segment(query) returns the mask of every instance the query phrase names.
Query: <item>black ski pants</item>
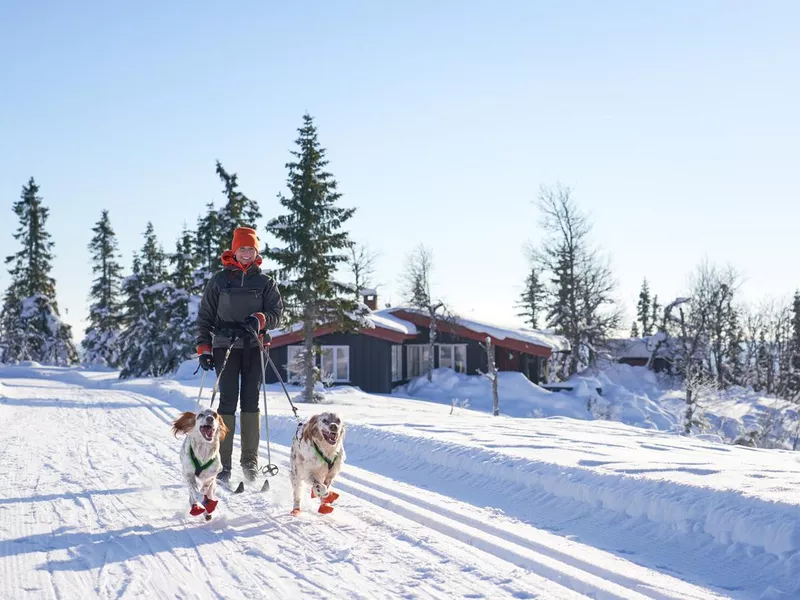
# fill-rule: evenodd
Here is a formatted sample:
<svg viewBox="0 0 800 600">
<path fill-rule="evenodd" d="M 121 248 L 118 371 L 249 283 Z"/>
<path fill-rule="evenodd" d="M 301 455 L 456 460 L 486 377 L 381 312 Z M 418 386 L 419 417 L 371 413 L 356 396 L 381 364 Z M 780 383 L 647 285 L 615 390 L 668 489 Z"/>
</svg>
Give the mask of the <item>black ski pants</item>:
<svg viewBox="0 0 800 600">
<path fill-rule="evenodd" d="M 259 392 L 262 376 L 258 345 L 247 345 L 244 349 L 233 348 L 223 372 L 222 368 L 227 348 L 215 348 L 213 352 L 217 377 L 219 377 L 219 414 L 235 414 L 239 400 L 241 400 L 241 413 L 259 413 Z"/>
</svg>

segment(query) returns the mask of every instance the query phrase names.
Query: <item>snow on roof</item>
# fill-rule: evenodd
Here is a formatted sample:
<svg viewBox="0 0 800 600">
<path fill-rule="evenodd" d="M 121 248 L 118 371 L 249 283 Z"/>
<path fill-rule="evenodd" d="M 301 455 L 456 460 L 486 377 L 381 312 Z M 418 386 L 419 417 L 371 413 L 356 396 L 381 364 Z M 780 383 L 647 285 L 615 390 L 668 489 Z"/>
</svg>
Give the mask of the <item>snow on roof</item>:
<svg viewBox="0 0 800 600">
<path fill-rule="evenodd" d="M 564 337 L 545 330 L 536 330 L 524 328 L 507 327 L 456 317 L 452 320 L 460 326 L 480 334 L 488 335 L 497 340 L 509 339 L 551 349 L 555 351 L 569 351 L 570 347 L 569 343 Z M 364 323 L 366 327 L 376 327 L 411 336 L 418 334 L 418 328 L 412 323 L 400 318 L 393 313 L 400 310 L 418 314 L 427 317 L 427 313 L 418 309 L 400 306 L 379 310 L 374 312 L 362 307 L 366 312 L 365 316 L 360 318 Z M 289 327 L 269 332 L 274 338 L 302 331 L 303 323 L 297 323 Z"/>
<path fill-rule="evenodd" d="M 538 346 L 550 348 L 554 351 L 570 351 L 570 345 L 566 338 L 548 331 L 523 328 L 504 327 L 481 322 L 473 321 L 461 318 L 456 318 L 456 322 L 463 327 L 479 333 L 484 333 L 491 336 L 496 339 L 511 339 L 532 344 Z"/>
<path fill-rule="evenodd" d="M 647 339 L 639 338 L 633 338 L 629 339 L 610 339 L 606 344 L 609 350 L 615 358 L 625 358 L 646 359 L 650 358 L 651 351 L 648 348 Z"/>
<path fill-rule="evenodd" d="M 386 310 L 382 310 L 373 312 L 361 304 L 362 310 L 366 310 L 366 315 L 357 319 L 365 322 L 365 327 L 377 327 L 404 334 L 405 335 L 417 335 L 417 329 L 414 324 L 399 318 L 391 314 Z M 270 331 L 271 336 L 274 338 L 302 331 L 303 327 L 303 323 L 296 323 L 290 327 Z"/>
<path fill-rule="evenodd" d="M 399 318 L 391 314 L 391 309 L 385 309 L 374 312 L 368 317 L 376 326 L 397 331 L 406 335 L 415 335 L 419 332 L 414 324 Z"/>
<path fill-rule="evenodd" d="M 551 349 L 557 351 L 570 351 L 570 345 L 567 339 L 550 331 L 525 328 L 508 327 L 456 317 L 452 321 L 458 325 L 475 332 L 488 335 L 498 340 L 509 339 Z M 414 313 L 427 317 L 427 312 L 415 308 L 399 306 L 390 308 L 380 312 L 388 312 L 402 310 L 407 312 Z"/>
</svg>

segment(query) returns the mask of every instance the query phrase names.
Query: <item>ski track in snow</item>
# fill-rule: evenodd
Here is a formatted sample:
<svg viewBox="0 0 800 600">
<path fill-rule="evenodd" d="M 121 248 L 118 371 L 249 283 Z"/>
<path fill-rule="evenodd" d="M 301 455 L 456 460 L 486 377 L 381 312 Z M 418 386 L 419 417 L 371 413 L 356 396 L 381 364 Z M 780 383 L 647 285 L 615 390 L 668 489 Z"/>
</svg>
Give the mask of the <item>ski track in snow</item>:
<svg viewBox="0 0 800 600">
<path fill-rule="evenodd" d="M 5 422 L 13 423 L 15 435 L 2 446 L 1 463 L 12 470 L 0 497 L 2 598 L 132 598 L 138 596 L 216 598 L 296 598 L 317 595 L 338 598 L 574 598 L 579 594 L 495 557 L 475 555 L 473 549 L 420 527 L 409 527 L 401 518 L 360 502 L 354 507 L 345 502 L 330 518 L 311 512 L 299 518 L 290 517 L 290 488 L 285 478 L 273 479 L 271 493 L 224 494 L 216 517 L 209 524 L 187 516 L 188 494 L 179 479 L 178 443 L 168 433 L 168 424 L 178 413 L 155 400 L 127 392 L 87 390 L 54 382 L 42 390 L 37 382 L 16 381 L 3 391 L 17 402 L 2 407 Z"/>
<path fill-rule="evenodd" d="M 484 509 L 435 492 L 385 477 L 393 471 L 373 464 L 374 472 L 348 464 L 333 486 L 342 493 L 333 515 L 319 516 L 307 497 L 300 518 L 290 517 L 291 491 L 288 479 L 288 447 L 272 444 L 272 456 L 281 469 L 267 494 L 247 491 L 240 496 L 223 492 L 215 518 L 209 523 L 188 516 L 188 493 L 179 478 L 178 440 L 172 438 L 168 426 L 180 411 L 163 401 L 131 391 L 96 389 L 51 381 L 16 379 L 4 386 L 0 406 L 4 422 L 13 423 L 0 450 L 0 469 L 11 469 L 0 485 L 0 572 L 5 577 L 0 589 L 2 598 L 125 598 L 137 596 L 216 598 L 290 598 L 317 595 L 338 598 L 656 598 L 661 599 L 752 598 L 752 590 L 712 590 L 687 583 L 666 573 L 668 566 L 655 570 L 508 517 L 490 508 Z M 238 434 L 235 439 L 234 464 L 238 458 Z M 262 443 L 261 462 L 266 463 L 266 447 Z"/>
</svg>

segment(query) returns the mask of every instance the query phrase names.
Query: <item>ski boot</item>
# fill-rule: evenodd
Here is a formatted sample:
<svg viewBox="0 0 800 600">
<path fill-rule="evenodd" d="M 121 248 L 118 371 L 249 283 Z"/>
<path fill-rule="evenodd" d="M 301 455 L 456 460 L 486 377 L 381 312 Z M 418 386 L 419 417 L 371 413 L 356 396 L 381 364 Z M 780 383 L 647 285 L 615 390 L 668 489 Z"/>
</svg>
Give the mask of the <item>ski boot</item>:
<svg viewBox="0 0 800 600">
<path fill-rule="evenodd" d="M 227 486 L 230 484 L 231 472 L 231 468 L 223 468 L 216 476 L 218 482 L 219 482 L 225 486 Z"/>
</svg>

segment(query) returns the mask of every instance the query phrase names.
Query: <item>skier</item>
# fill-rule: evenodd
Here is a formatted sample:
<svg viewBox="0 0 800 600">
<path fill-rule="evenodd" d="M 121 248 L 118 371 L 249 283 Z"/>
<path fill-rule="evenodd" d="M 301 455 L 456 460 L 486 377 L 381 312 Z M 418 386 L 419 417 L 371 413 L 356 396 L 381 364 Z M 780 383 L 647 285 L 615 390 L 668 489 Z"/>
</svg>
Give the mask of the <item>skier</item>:
<svg viewBox="0 0 800 600">
<path fill-rule="evenodd" d="M 251 481 L 255 479 L 258 469 L 258 450 L 260 435 L 259 389 L 262 377 L 260 353 L 270 337 L 265 332 L 278 326 L 283 310 L 283 304 L 276 282 L 260 269 L 259 243 L 255 229 L 240 226 L 234 232 L 231 248 L 222 254 L 223 269 L 214 274 L 206 286 L 198 312 L 197 321 L 198 330 L 197 345 L 200 366 L 207 371 L 215 368 L 219 382 L 220 401 L 218 410 L 230 432 L 221 443 L 220 452 L 222 468 L 217 477 L 221 483 L 228 484 L 230 480 L 237 404 L 240 399 L 241 417 L 241 451 L 240 462 L 245 478 Z M 228 359 L 223 369 L 224 358 L 230 349 Z M 258 342 L 251 332 L 259 332 Z"/>
</svg>

